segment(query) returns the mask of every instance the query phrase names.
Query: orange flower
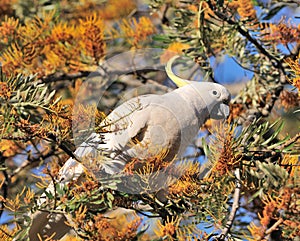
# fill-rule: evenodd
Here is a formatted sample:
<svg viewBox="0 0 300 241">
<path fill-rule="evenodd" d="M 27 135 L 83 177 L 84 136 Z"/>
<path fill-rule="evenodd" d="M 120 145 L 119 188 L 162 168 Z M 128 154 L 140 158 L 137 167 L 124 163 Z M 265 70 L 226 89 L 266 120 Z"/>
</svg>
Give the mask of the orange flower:
<svg viewBox="0 0 300 241">
<path fill-rule="evenodd" d="M 8 18 L 6 15 L 4 21 L 2 21 L 0 28 L 0 32 L 2 36 L 1 37 L 1 41 L 6 44 L 8 43 L 10 38 L 12 38 L 15 33 L 16 33 L 16 29 L 17 29 L 19 24 L 19 20 L 17 19 L 12 18 L 14 17 Z"/>
<path fill-rule="evenodd" d="M 7 100 L 10 99 L 11 94 L 11 90 L 12 91 L 10 86 L 7 86 L 9 85 L 5 82 L 0 82 L 0 97 L 1 97 Z"/>
<path fill-rule="evenodd" d="M 289 66 L 291 69 L 293 73 L 294 71 L 295 76 L 291 81 L 292 85 L 294 85 L 298 90 L 298 95 L 300 98 L 300 65 L 299 60 L 300 62 L 300 53 L 296 60 L 294 60 L 290 59 L 290 58 L 286 60 L 286 62 Z M 300 33 L 300 30 L 299 31 Z"/>
<path fill-rule="evenodd" d="M 3 54 L 0 57 L 0 61 L 2 64 L 2 68 L 4 73 L 8 75 L 12 73 L 16 73 L 18 69 L 22 66 L 23 53 L 21 52 L 20 48 L 17 44 L 13 44 L 5 50 Z"/>
<path fill-rule="evenodd" d="M 163 64 L 167 63 L 169 59 L 170 59 L 174 56 L 179 54 L 181 55 L 186 48 L 187 50 L 190 46 L 187 44 L 182 43 L 178 42 L 174 42 L 170 44 L 166 50 L 161 56 L 160 58 L 160 62 Z"/>
<path fill-rule="evenodd" d="M 0 7 L 0 16 L 8 15 L 12 15 L 13 13 L 13 4 L 18 0 L 1 0 Z"/>
<path fill-rule="evenodd" d="M 108 0 L 105 6 L 101 8 L 100 13 L 99 11 L 99 16 L 104 19 L 114 19 L 122 17 L 126 17 L 136 8 L 136 4 L 135 1 L 131 0 L 121 0 L 123 1 L 117 0 Z"/>
<path fill-rule="evenodd" d="M 138 21 L 134 18 L 130 21 L 123 19 L 122 23 L 121 23 L 120 27 L 122 31 L 125 35 L 127 42 L 136 48 L 139 47 L 140 42 L 146 40 L 148 36 L 149 36 L 155 33 L 155 29 L 154 26 L 149 18 L 144 16 L 138 19 Z"/>
<path fill-rule="evenodd" d="M 13 240 L 12 238 L 14 234 L 17 230 L 17 226 L 16 228 L 13 229 L 15 230 L 11 230 L 11 228 L 6 225 L 1 225 L 0 232 L 0 240 L 8 241 L 12 241 Z"/>
<path fill-rule="evenodd" d="M 239 0 L 230 0 L 232 1 L 225 0 L 224 3 L 224 5 L 229 7 L 229 8 L 234 10 L 238 8 L 239 6 Z"/>
<path fill-rule="evenodd" d="M 201 194 L 201 189 L 202 189 L 201 185 L 199 185 L 198 179 L 201 174 L 201 164 L 199 163 L 188 162 L 179 165 L 178 168 L 180 171 L 185 170 L 184 174 L 180 177 L 178 181 L 171 185 L 168 190 L 170 195 L 180 195 L 184 194 L 186 196 L 192 197 L 196 197 Z"/>
<path fill-rule="evenodd" d="M 290 91 L 284 90 L 280 93 L 279 100 L 280 98 L 280 104 L 285 108 L 283 109 L 288 110 L 290 109 L 298 106 L 299 104 L 300 96 L 296 93 Z"/>
<path fill-rule="evenodd" d="M 204 11 L 204 17 L 207 21 L 208 20 L 212 17 L 210 16 L 214 16 L 214 12 L 213 11 L 209 6 L 209 4 L 204 1 L 201 2 L 202 6 L 200 7 L 202 7 L 201 11 Z M 198 27 L 199 27 L 197 22 L 196 22 L 195 26 Z M 214 4 L 216 3 L 211 3 Z M 198 20 L 194 20 L 196 21 Z"/>
<path fill-rule="evenodd" d="M 25 204 L 30 204 L 33 199 L 34 199 L 35 193 L 29 188 L 28 188 L 25 194 L 24 201 Z"/>
<path fill-rule="evenodd" d="M 253 222 L 249 224 L 251 225 L 249 227 L 248 225 L 248 230 L 249 230 L 251 234 L 254 239 L 252 240 L 263 240 L 262 238 L 264 237 L 265 233 L 266 227 L 257 226 L 257 224 L 256 226 Z"/>
<path fill-rule="evenodd" d="M 104 40 L 104 32 L 105 26 L 103 21 L 94 13 L 92 16 L 88 16 L 85 20 L 80 20 L 79 30 L 81 35 L 81 42 L 80 42 L 82 46 L 85 50 L 87 55 L 92 57 L 94 60 L 96 65 L 100 59 L 104 57 L 106 49 L 106 44 Z"/>
<path fill-rule="evenodd" d="M 163 237 L 167 236 L 167 237 L 172 239 L 172 237 L 175 233 L 178 228 L 180 221 L 181 220 L 177 217 L 174 218 L 172 215 L 171 219 L 168 215 L 167 219 L 164 224 L 160 221 L 162 220 L 158 220 L 157 224 L 157 228 L 154 229 L 154 233 L 159 237 Z"/>
<path fill-rule="evenodd" d="M 14 141 L 10 140 L 6 140 L 2 139 L 0 142 L 0 151 L 3 152 L 3 156 L 8 157 L 13 156 L 17 153 L 20 148 Z"/>
<path fill-rule="evenodd" d="M 299 160 L 299 156 L 295 155 L 294 156 L 290 155 L 285 155 L 282 161 L 281 160 L 281 165 L 286 166 L 287 171 L 290 173 L 290 177 L 297 177 L 297 176 L 300 172 Z"/>
<path fill-rule="evenodd" d="M 68 24 L 66 23 L 59 23 L 53 27 L 51 31 L 50 38 L 52 40 L 57 42 L 58 41 L 63 41 L 61 42 L 67 41 L 69 41 L 68 42 L 74 38 L 74 34 L 75 30 L 73 26 L 68 26 Z"/>
<path fill-rule="evenodd" d="M 277 202 L 274 200 L 269 196 L 264 200 L 266 201 L 263 201 L 265 204 L 262 214 L 262 215 L 263 216 L 259 215 L 261 225 L 265 227 L 267 227 L 272 219 L 274 218 L 275 213 L 277 209 Z"/>
<path fill-rule="evenodd" d="M 218 128 L 217 129 L 215 133 L 217 133 L 216 136 L 216 144 L 214 148 L 216 148 L 215 152 L 219 154 L 217 158 L 217 160 L 213 167 L 212 171 L 213 175 L 222 176 L 224 175 L 234 168 L 234 167 L 238 162 L 237 158 L 235 156 L 233 148 L 233 144 L 234 128 L 232 128 L 228 122 Z M 221 147 L 219 144 L 217 143 L 221 143 Z"/>
<path fill-rule="evenodd" d="M 294 221 L 288 220 L 286 220 L 283 222 L 285 226 L 289 227 L 291 230 L 291 234 L 290 232 L 288 237 L 291 239 L 291 240 L 296 237 L 299 237 L 300 235 L 300 222 L 296 220 Z"/>
<path fill-rule="evenodd" d="M 247 0 L 238 0 L 239 7 L 237 9 L 238 12 L 242 19 L 242 20 L 251 19 L 256 19 L 256 12 L 253 5 L 251 1 Z"/>
<path fill-rule="evenodd" d="M 78 208 L 79 209 L 75 211 L 75 218 L 74 220 L 76 224 L 81 224 L 85 223 L 86 220 L 85 220 L 87 212 L 87 207 L 82 205 Z"/>
<path fill-rule="evenodd" d="M 293 24 L 289 21 L 286 22 L 284 18 L 282 18 L 278 24 L 269 24 L 266 28 L 264 27 L 262 32 L 263 38 L 264 39 L 270 41 L 274 41 L 278 43 L 285 44 L 292 43 L 290 42 L 295 42 L 299 43 L 300 41 L 300 28 Z"/>
</svg>

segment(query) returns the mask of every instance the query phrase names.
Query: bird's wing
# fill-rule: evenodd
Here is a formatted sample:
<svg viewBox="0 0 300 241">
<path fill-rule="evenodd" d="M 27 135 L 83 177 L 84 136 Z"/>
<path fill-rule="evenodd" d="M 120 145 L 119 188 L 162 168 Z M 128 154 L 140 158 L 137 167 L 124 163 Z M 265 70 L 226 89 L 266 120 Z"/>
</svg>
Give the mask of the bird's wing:
<svg viewBox="0 0 300 241">
<path fill-rule="evenodd" d="M 102 149 L 115 152 L 116 151 L 121 151 L 127 148 L 129 144 L 130 146 L 135 139 L 141 139 L 143 135 L 147 128 L 147 124 L 148 122 L 151 109 L 151 102 L 156 99 L 157 95 L 144 95 L 129 100 L 118 107 L 110 113 L 107 117 L 99 126 L 103 126 L 103 130 L 101 134 L 104 138 L 103 139 L 103 143 L 98 146 Z"/>
<path fill-rule="evenodd" d="M 184 86 L 176 90 L 161 97 L 154 95 L 141 96 L 130 100 L 126 102 L 117 108 L 101 123 L 103 128 L 103 133 L 99 134 L 93 133 L 90 138 L 79 146 L 75 153 L 78 157 L 82 157 L 88 154 L 97 154 L 98 150 L 104 150 L 113 152 L 117 150 L 121 150 L 131 151 L 135 149 L 131 146 L 135 141 L 144 141 L 146 135 L 150 141 L 161 140 L 162 133 L 161 130 L 165 130 L 167 142 L 174 140 L 171 147 L 174 149 L 174 144 L 184 147 L 190 142 L 197 133 L 197 128 L 199 128 L 210 114 L 214 118 L 225 118 L 228 114 L 228 110 L 227 101 L 230 97 L 228 91 L 219 85 L 204 83 L 200 84 L 195 82 Z M 48 221 L 38 220 L 33 220 L 33 224 L 30 229 L 41 233 L 45 230 L 50 236 L 54 231 L 56 234 L 53 238 L 57 239 L 61 238 L 66 229 L 64 222 L 60 222 L 66 217 L 62 217 L 54 223 L 49 222 L 50 218 L 46 217 Z M 59 173 L 61 183 L 65 184 L 72 180 L 79 178 L 85 170 L 84 166 L 72 158 L 70 158 Z M 109 173 L 113 173 L 122 169 L 125 163 L 120 160 L 110 158 L 103 164 L 103 168 Z M 38 240 L 36 233 L 32 235 L 31 240 Z M 181 152 L 178 146 L 175 155 Z M 45 218 L 45 215 L 40 214 L 39 217 Z M 45 226 L 38 225 L 46 222 Z"/>
<path fill-rule="evenodd" d="M 113 131 L 100 134 L 96 133 L 92 133 L 76 150 L 74 153 L 79 159 L 87 155 L 97 155 L 98 151 L 112 150 L 118 147 L 117 140 L 110 138 L 117 132 L 122 135 L 118 135 L 122 145 L 126 146 L 126 144 L 133 138 L 143 134 L 142 133 L 146 124 L 147 117 L 145 116 L 134 121 L 135 125 L 133 126 L 130 118 L 137 115 L 131 115 L 136 111 L 145 109 L 139 105 L 136 99 L 132 99 L 115 109 L 102 124 L 106 125 Z M 39 241 L 38 234 L 42 235 L 45 234 L 50 236 L 55 232 L 54 239 L 60 239 L 71 230 L 70 226 L 66 225 L 66 216 L 54 214 L 50 215 L 48 212 L 38 211 L 33 216 L 33 220 L 29 232 L 30 241 Z M 85 172 L 85 167 L 79 162 L 73 158 L 69 158 L 59 172 L 59 180 L 57 180 L 61 185 L 65 185 L 72 180 L 78 180 L 81 175 Z M 120 162 L 112 159 L 107 159 L 107 162 L 103 163 L 103 168 L 107 173 L 111 173 L 121 170 L 115 167 L 120 166 Z M 39 200 L 39 205 L 42 205 L 47 200 L 45 192 L 54 194 L 55 189 L 53 183 L 51 183 Z M 117 125 L 120 126 L 127 123 L 128 121 L 128 129 L 121 129 L 121 127 L 119 132 Z M 107 125 L 109 121 L 112 125 Z M 125 116 L 124 120 L 121 116 Z M 137 108 L 136 110 L 131 108 Z"/>
</svg>

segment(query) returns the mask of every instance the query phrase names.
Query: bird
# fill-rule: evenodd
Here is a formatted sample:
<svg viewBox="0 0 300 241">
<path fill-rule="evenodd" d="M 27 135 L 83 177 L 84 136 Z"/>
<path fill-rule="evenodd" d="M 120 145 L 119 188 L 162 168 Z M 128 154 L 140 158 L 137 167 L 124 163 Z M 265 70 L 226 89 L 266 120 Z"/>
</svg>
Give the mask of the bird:
<svg viewBox="0 0 300 241">
<path fill-rule="evenodd" d="M 86 168 L 79 160 L 87 156 L 93 160 L 99 158 L 99 152 L 102 157 L 99 168 L 102 172 L 111 175 L 122 173 L 126 165 L 132 158 L 145 159 L 156 156 L 164 150 L 168 150 L 164 156 L 164 161 L 170 162 L 175 158 L 179 158 L 183 156 L 186 150 L 198 133 L 200 128 L 208 118 L 222 120 L 229 116 L 229 104 L 231 96 L 228 90 L 221 84 L 209 82 L 199 82 L 183 79 L 176 75 L 172 70 L 172 64 L 178 56 L 175 56 L 168 61 L 165 68 L 167 75 L 175 84 L 179 88 L 164 94 L 158 95 L 152 94 L 137 96 L 125 102 L 113 110 L 100 124 L 100 133 L 93 132 L 83 143 L 81 143 L 74 153 L 75 158 L 71 156 L 59 171 L 57 182 L 61 185 L 65 185 L 71 181 L 79 179 L 85 171 Z M 65 224 L 66 219 L 63 214 L 50 214 L 40 211 L 38 211 L 32 215 L 32 222 L 29 231 L 30 240 L 34 241 L 39 240 L 37 235 L 51 235 L 55 233 L 54 239 L 58 239 L 64 236 L 71 228 Z M 45 194 L 39 200 L 39 206 L 46 201 Z M 47 192 L 53 192 L 54 188 L 52 183 L 47 189 Z"/>
</svg>

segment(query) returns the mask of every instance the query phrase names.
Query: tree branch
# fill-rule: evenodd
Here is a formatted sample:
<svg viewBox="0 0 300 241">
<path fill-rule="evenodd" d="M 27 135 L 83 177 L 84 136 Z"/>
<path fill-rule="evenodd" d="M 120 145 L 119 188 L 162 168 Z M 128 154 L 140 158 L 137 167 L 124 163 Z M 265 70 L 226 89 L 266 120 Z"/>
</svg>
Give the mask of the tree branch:
<svg viewBox="0 0 300 241">
<path fill-rule="evenodd" d="M 265 231 L 266 236 L 265 237 L 266 240 L 269 240 L 269 236 L 273 233 L 272 232 L 276 231 L 279 225 L 284 222 L 283 218 L 279 218 L 278 221 L 275 222 L 270 228 Z"/>
<path fill-rule="evenodd" d="M 42 77 L 42 82 L 45 83 L 50 83 L 59 81 L 72 80 L 84 77 L 86 77 L 92 72 L 85 71 L 84 72 L 80 72 L 72 74 L 66 74 L 64 73 L 60 75 L 49 75 L 43 78 Z"/>
<path fill-rule="evenodd" d="M 236 214 L 237 211 L 239 207 L 240 191 L 241 187 L 240 178 L 240 170 L 238 167 L 236 170 L 235 168 L 236 186 L 235 191 L 234 191 L 232 208 L 225 226 L 222 231 L 220 235 L 217 238 L 217 240 L 222 241 L 226 239 L 226 237 L 230 231 L 231 228 L 233 224 Z"/>
<path fill-rule="evenodd" d="M 3 196 L 4 200 L 1 200 L 0 205 L 0 219 L 2 215 L 3 214 L 5 198 L 6 199 L 8 195 L 8 188 L 10 180 L 10 179 L 7 172 L 5 168 L 2 171 L 3 174 L 5 179 L 4 180 L 1 184 L 0 186 L 2 194 L 1 195 Z M 0 165 L 5 167 L 5 157 L 4 157 L 2 152 L 0 152 Z"/>
<path fill-rule="evenodd" d="M 284 68 L 282 65 L 281 61 L 271 54 L 254 38 L 250 35 L 249 31 L 248 31 L 232 19 L 227 17 L 226 15 L 218 11 L 216 11 L 216 9 L 212 3 L 210 2 L 212 1 L 208 1 L 209 6 L 213 11 L 214 9 L 214 14 L 222 20 L 228 23 L 228 24 L 236 26 L 236 28 L 241 35 L 242 35 L 257 48 L 257 50 L 267 57 L 275 68 L 279 68 L 284 74 Z"/>
<path fill-rule="evenodd" d="M 29 156 L 27 156 L 27 160 L 23 161 L 23 163 L 10 174 L 9 177 L 10 179 L 18 174 L 23 170 L 29 167 L 32 168 L 39 164 L 42 161 L 40 160 L 45 160 L 47 158 L 51 157 L 56 152 L 55 148 L 51 148 L 50 151 L 44 154 L 42 153 L 38 156 L 33 158 Z"/>
</svg>

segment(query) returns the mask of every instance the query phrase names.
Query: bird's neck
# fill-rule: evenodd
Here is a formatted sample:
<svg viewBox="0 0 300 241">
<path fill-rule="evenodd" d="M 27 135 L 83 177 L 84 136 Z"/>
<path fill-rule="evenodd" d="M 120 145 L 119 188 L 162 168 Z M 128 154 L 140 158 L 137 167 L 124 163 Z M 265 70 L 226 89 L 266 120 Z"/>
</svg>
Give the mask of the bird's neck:
<svg viewBox="0 0 300 241">
<path fill-rule="evenodd" d="M 175 90 L 174 92 L 180 95 L 182 99 L 186 102 L 187 107 L 194 111 L 198 119 L 200 120 L 200 119 L 204 121 L 209 117 L 209 112 L 207 106 L 207 100 L 204 99 L 198 91 L 194 87 L 190 85 L 186 85 Z"/>
</svg>

